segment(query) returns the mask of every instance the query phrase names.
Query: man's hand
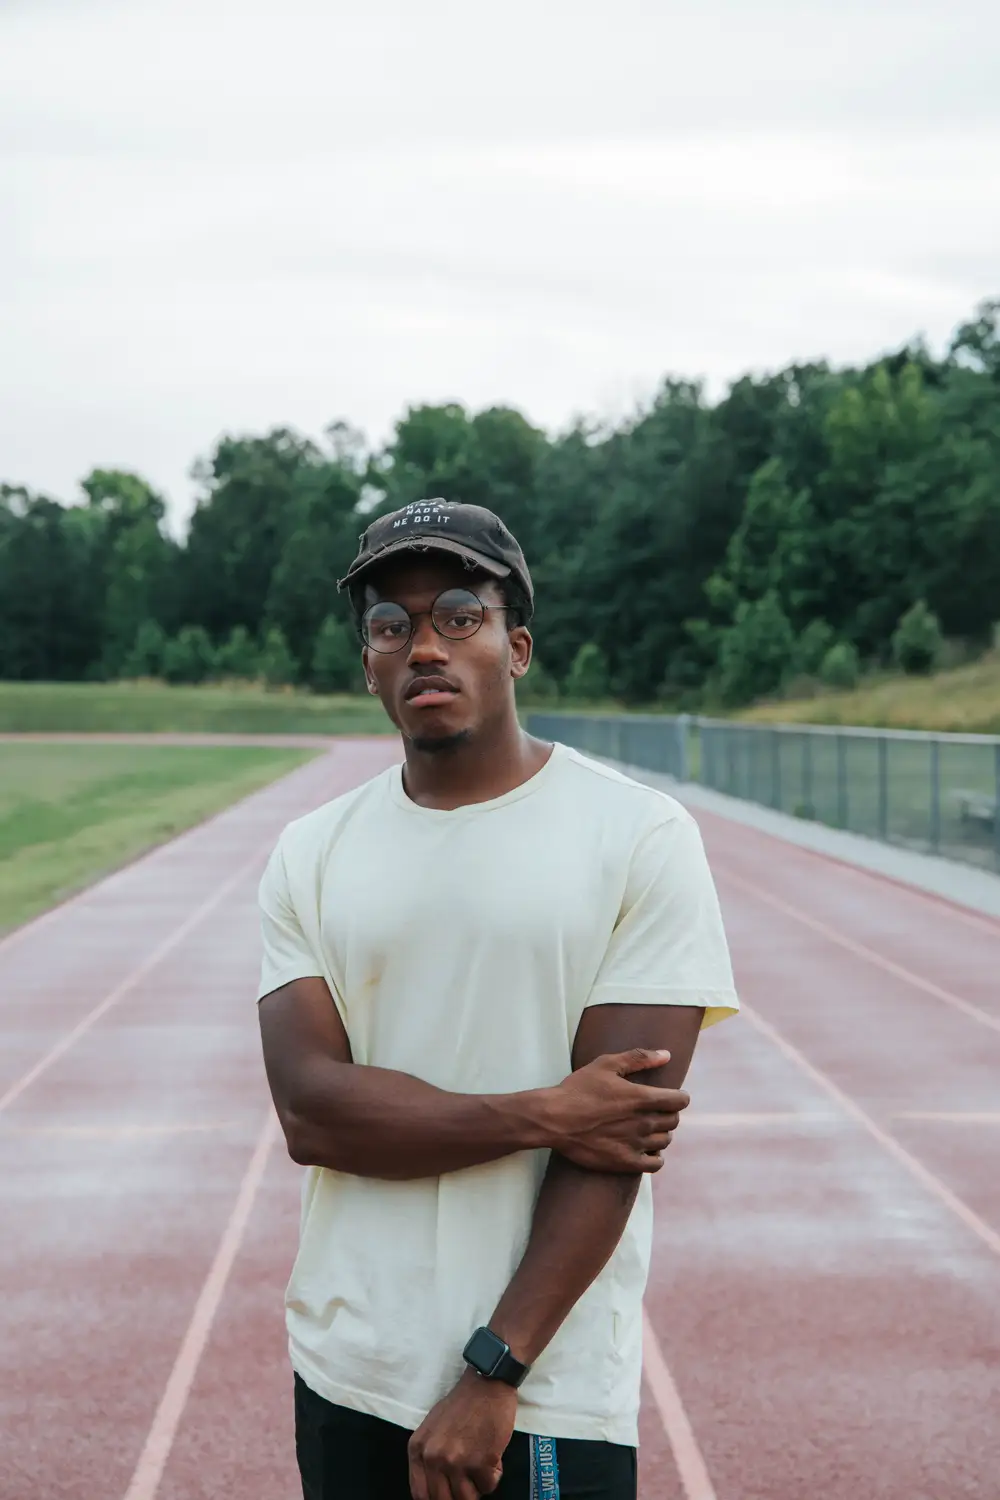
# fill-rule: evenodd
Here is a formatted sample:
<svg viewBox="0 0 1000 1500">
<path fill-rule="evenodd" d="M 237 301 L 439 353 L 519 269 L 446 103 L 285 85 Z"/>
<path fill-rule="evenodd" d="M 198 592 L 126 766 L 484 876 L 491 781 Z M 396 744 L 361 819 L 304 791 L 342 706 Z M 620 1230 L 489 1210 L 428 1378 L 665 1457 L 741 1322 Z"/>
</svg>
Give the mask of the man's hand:
<svg viewBox="0 0 1000 1500">
<path fill-rule="evenodd" d="M 512 1437 L 517 1407 L 517 1391 L 503 1382 L 488 1380 L 467 1369 L 454 1389 L 430 1411 L 409 1442 L 409 1477 L 412 1500 L 474 1500 L 493 1493 L 502 1477 L 502 1457 Z"/>
<path fill-rule="evenodd" d="M 576 1165 L 595 1171 L 622 1173 L 655 1172 L 662 1166 L 662 1154 L 679 1122 L 679 1114 L 689 1104 L 689 1096 L 680 1089 L 653 1087 L 630 1081 L 630 1075 L 662 1067 L 669 1061 L 670 1052 L 638 1048 L 599 1057 L 570 1075 L 556 1087 L 544 1092 L 544 1126 L 549 1145 Z"/>
</svg>

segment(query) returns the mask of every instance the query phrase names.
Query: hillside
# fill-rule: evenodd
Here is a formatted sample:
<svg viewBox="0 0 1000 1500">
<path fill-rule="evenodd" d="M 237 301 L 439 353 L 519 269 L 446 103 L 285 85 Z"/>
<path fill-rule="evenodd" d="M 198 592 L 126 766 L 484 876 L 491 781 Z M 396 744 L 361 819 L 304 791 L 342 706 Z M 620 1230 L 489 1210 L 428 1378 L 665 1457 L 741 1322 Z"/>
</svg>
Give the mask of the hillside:
<svg viewBox="0 0 1000 1500">
<path fill-rule="evenodd" d="M 741 719 L 759 722 L 800 722 L 932 730 L 947 732 L 1000 734 L 1000 653 L 994 652 L 975 663 L 924 677 L 888 676 L 868 681 L 852 692 L 823 693 L 813 698 L 763 703 L 738 715 Z"/>
</svg>

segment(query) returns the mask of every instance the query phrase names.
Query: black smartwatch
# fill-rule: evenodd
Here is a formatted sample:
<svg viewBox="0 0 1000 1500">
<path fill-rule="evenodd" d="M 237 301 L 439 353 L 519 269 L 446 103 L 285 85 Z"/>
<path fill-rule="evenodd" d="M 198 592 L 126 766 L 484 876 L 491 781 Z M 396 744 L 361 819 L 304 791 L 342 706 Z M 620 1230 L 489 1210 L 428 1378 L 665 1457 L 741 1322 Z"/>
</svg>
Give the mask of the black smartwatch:
<svg viewBox="0 0 1000 1500">
<path fill-rule="evenodd" d="M 463 1359 L 485 1379 L 499 1380 L 515 1388 L 519 1387 L 531 1368 L 517 1360 L 511 1353 L 509 1346 L 487 1327 L 478 1327 L 470 1338 L 463 1352 Z"/>
</svg>

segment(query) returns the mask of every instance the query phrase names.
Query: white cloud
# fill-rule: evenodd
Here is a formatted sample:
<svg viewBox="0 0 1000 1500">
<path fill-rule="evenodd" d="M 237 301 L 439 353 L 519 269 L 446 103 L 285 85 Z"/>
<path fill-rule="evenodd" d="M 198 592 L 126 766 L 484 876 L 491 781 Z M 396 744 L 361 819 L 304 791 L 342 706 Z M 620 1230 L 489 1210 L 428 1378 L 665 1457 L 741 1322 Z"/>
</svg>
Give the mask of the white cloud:
<svg viewBox="0 0 1000 1500">
<path fill-rule="evenodd" d="M 0 9 L 0 476 L 66 494 L 93 463 L 133 465 L 186 504 L 188 463 L 222 431 L 288 422 L 313 431 L 341 415 L 381 437 L 408 400 L 511 401 L 548 426 L 581 411 L 627 408 L 668 372 L 706 376 L 717 390 L 728 377 L 802 357 L 862 358 L 922 331 L 939 342 L 979 297 L 1000 289 L 1000 105 L 995 88 L 1000 29 L 995 7 L 975 0 L 884 0 L 876 7 L 803 0 L 531 0 L 487 8 L 444 0 L 289 0 L 238 5 L 225 0 L 34 0 Z"/>
</svg>

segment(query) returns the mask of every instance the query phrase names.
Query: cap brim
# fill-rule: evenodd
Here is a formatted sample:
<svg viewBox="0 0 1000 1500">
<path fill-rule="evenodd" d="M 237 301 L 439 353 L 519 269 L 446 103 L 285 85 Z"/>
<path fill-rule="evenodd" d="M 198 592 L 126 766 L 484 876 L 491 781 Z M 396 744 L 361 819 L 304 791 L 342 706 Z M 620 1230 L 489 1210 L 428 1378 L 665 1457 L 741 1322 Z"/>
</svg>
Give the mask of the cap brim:
<svg viewBox="0 0 1000 1500">
<path fill-rule="evenodd" d="M 453 539 L 421 536 L 410 536 L 397 539 L 387 544 L 372 556 L 354 564 L 337 584 L 338 592 L 354 583 L 384 561 L 405 552 L 432 553 L 444 553 L 460 557 L 471 565 L 495 578 L 505 578 L 511 575 L 510 567 L 485 556 L 474 549 Z"/>
</svg>

